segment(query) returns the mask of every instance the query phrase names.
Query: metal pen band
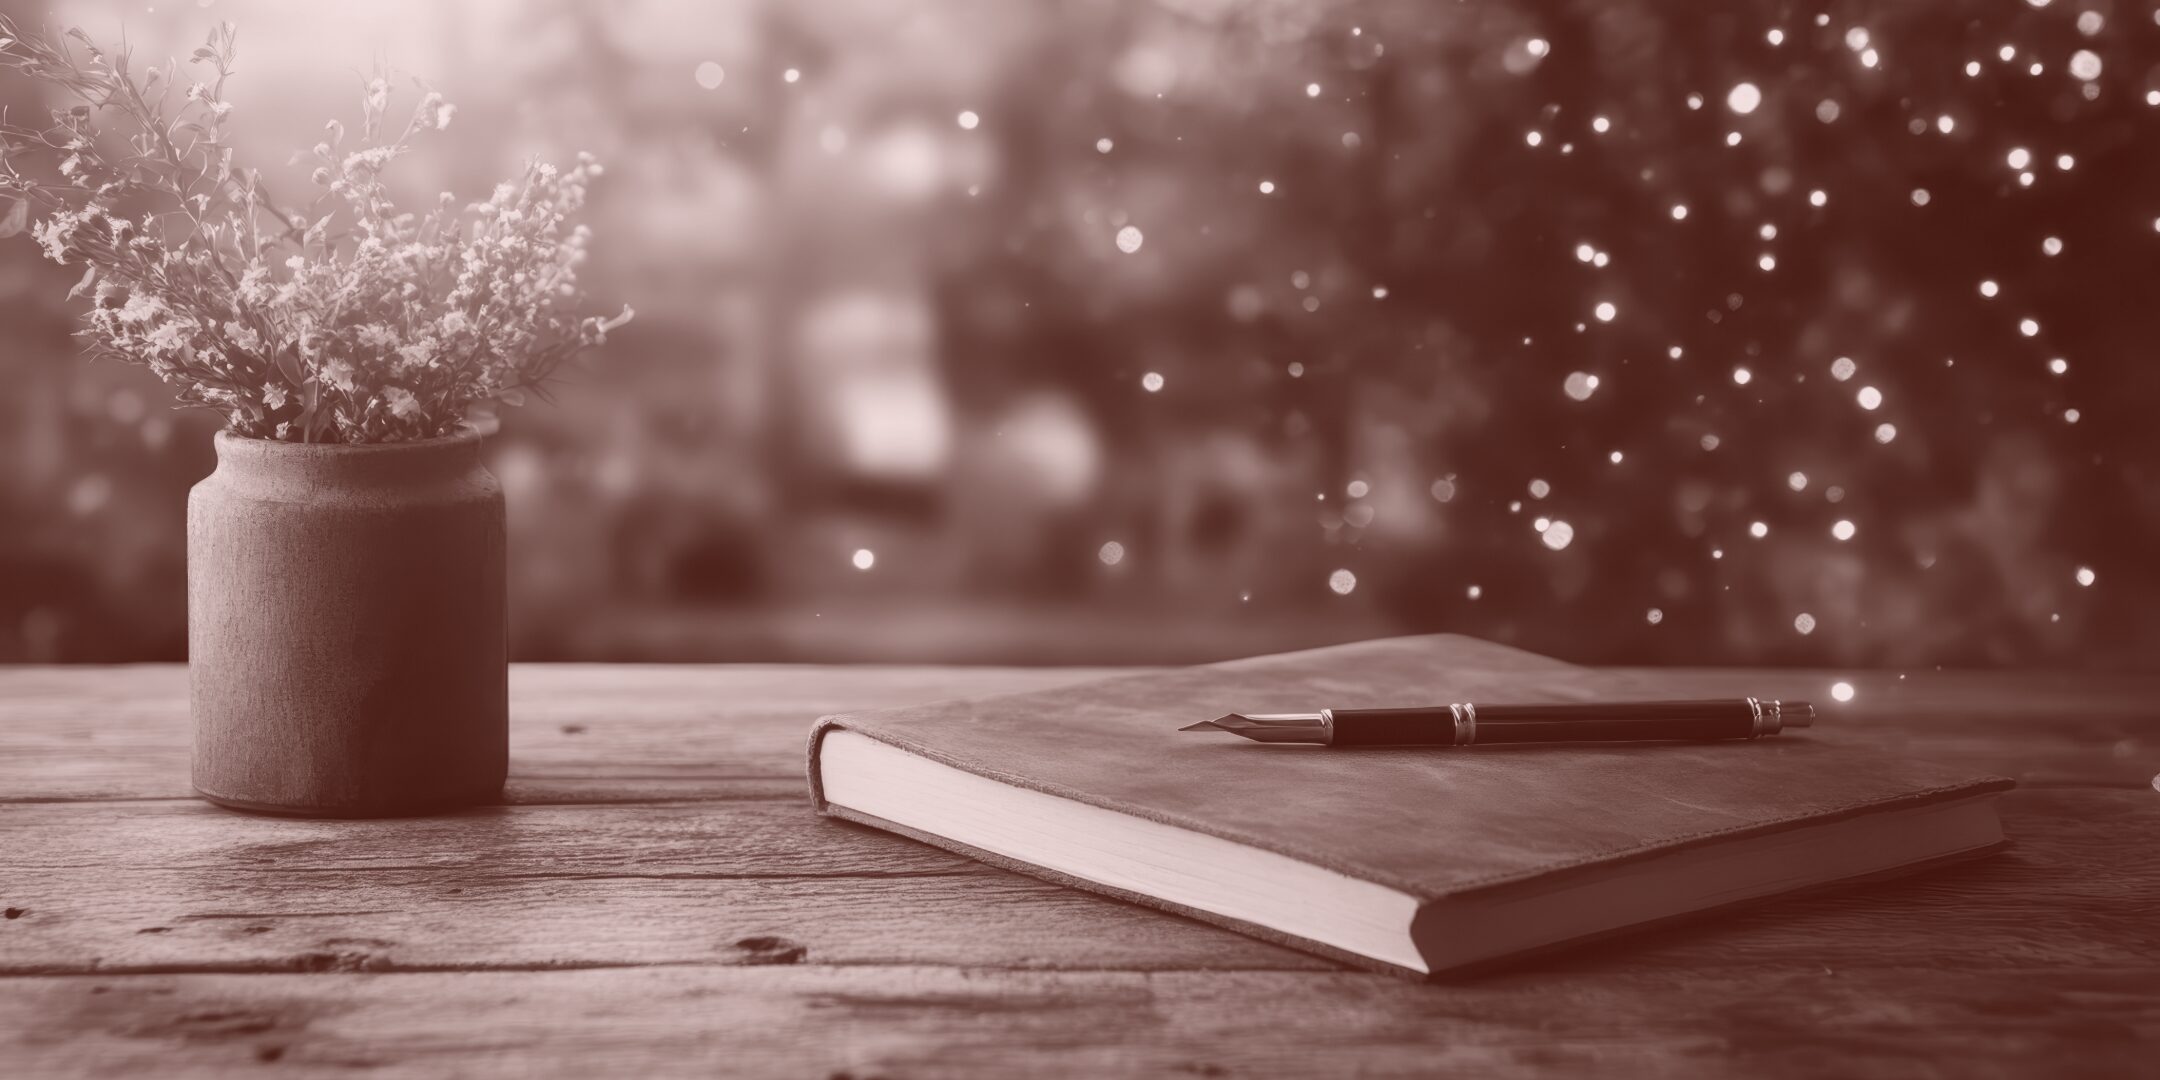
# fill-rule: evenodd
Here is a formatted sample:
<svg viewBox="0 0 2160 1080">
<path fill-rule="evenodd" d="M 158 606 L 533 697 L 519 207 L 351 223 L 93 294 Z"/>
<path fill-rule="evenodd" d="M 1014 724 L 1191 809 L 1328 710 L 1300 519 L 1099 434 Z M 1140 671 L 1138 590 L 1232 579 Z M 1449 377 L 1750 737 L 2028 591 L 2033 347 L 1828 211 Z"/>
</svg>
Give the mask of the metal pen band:
<svg viewBox="0 0 2160 1080">
<path fill-rule="evenodd" d="M 1745 698 L 1751 714 L 1751 730 L 1748 738 L 1755 738 L 1778 732 L 1781 728 L 1781 708 L 1776 701 L 1771 701 L 1771 711 L 1766 712 L 1763 702 L 1753 696 Z"/>
<path fill-rule="evenodd" d="M 1476 736 L 1476 721 L 1474 705 L 1470 703 L 1448 705 L 1451 713 L 1454 731 L 1453 745 L 1466 746 L 1474 743 Z"/>
</svg>

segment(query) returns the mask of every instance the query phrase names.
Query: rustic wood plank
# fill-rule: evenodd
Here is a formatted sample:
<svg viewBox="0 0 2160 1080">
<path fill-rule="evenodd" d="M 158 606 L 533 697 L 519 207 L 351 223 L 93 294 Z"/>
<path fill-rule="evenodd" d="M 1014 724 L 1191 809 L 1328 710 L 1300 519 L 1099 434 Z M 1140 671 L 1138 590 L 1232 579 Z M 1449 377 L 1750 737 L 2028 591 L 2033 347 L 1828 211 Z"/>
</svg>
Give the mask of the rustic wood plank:
<svg viewBox="0 0 2160 1080">
<path fill-rule="evenodd" d="M 514 665 L 511 678 L 512 778 L 506 795 L 512 803 L 702 798 L 791 797 L 802 792 L 804 740 L 812 720 L 825 713 L 1035 690 L 1122 673 L 1126 669 L 868 668 L 782 666 Z M 0 669 L 0 712 L 11 722 L 0 730 L 0 801 L 190 797 L 187 674 L 182 665 L 120 667 Z"/>
<path fill-rule="evenodd" d="M 23 914 L 0 924 L 0 974 L 124 971 L 417 970 L 676 963 L 951 964 L 980 967 L 1327 969 L 1331 964 L 1200 924 L 983 866 L 919 843 L 816 817 L 805 802 L 525 807 L 364 824 L 239 816 L 191 801 L 20 805 L 0 814 L 0 849 L 9 852 L 0 903 Z M 1915 878 L 1809 897 L 1547 960 L 1553 971 L 1614 974 L 1638 968 L 1802 970 L 1938 965 L 1946 968 L 2147 964 L 2160 976 L 2160 797 L 2150 792 L 2087 789 L 2014 792 L 2002 804 L 2016 847 L 1992 859 Z"/>
<path fill-rule="evenodd" d="M 281 1076 L 347 1076 L 360 1069 L 474 1077 L 701 1075 L 851 1078 L 1151 1075 L 1217 1077 L 1607 1075 L 1889 1078 L 2144 1075 L 2160 1031 L 2160 985 L 2147 972 L 2092 968 L 2015 972 L 1887 968 L 1870 971 L 1720 972 L 1649 970 L 1588 982 L 1528 973 L 1461 986 L 1425 986 L 1349 973 L 982 972 L 945 968 L 793 968 L 680 967 L 519 973 L 103 976 L 0 980 L 0 1037 L 25 1075 L 229 1077 L 274 1061 Z"/>
<path fill-rule="evenodd" d="M 772 666 L 520 666 L 513 668 L 511 803 L 792 797 L 802 773 L 803 737 L 812 718 L 830 712 L 1036 689 L 1124 672 L 1101 669 L 849 668 Z M 1535 691 L 1573 698 L 1760 695 L 1813 698 L 1825 711 L 1824 727 L 1883 750 L 2011 776 L 2025 783 L 2147 787 L 2160 767 L 2160 676 L 1913 672 L 1839 673 L 1801 670 L 1619 669 L 1557 668 L 1540 672 Z M 188 797 L 185 670 L 176 665 L 98 669 L 38 668 L 0 670 L 0 710 L 13 722 L 0 730 L 0 800 Z M 1520 684 L 1516 673 L 1501 666 L 1481 676 L 1499 694 Z M 1837 705 L 1826 691 L 1839 678 L 1859 688 L 1853 703 Z"/>
</svg>

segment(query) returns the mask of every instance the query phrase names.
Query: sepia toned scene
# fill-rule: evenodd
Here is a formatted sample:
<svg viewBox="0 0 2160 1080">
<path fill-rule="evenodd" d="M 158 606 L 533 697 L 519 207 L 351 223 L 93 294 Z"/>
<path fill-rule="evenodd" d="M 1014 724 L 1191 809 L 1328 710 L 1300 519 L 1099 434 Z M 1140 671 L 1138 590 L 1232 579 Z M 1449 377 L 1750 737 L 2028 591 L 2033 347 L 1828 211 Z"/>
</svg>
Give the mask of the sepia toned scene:
<svg viewBox="0 0 2160 1080">
<path fill-rule="evenodd" d="M 221 19 L 236 24 L 231 149 L 290 202 L 333 199 L 307 177 L 325 117 L 357 125 L 365 83 L 385 68 L 400 117 L 432 89 L 456 117 L 384 178 L 404 201 L 478 200 L 529 161 L 602 163 L 581 216 L 596 233 L 581 284 L 600 313 L 634 304 L 637 319 L 554 374 L 552 400 L 500 406 L 484 454 L 509 495 L 512 655 L 526 659 L 1189 662 L 1401 632 L 1454 630 L 1585 661 L 2149 667 L 2158 630 L 2151 546 L 2160 523 L 2147 289 L 2160 262 L 2160 24 L 2136 4 L 1728 5 L 1713 15 L 1656 4 L 1423 4 L 1176 0 L 1080 5 L 986 3 L 175 2 L 6 3 L 18 26 L 90 26 L 149 64 L 188 56 Z M 0 247 L 0 441 L 0 658 L 40 661 L 184 658 L 183 504 L 210 464 L 214 411 L 183 408 L 140 366 L 85 356 L 66 289 L 79 275 L 23 238 Z M 25 80 L 0 80 L 13 119 L 56 106 Z"/>
</svg>

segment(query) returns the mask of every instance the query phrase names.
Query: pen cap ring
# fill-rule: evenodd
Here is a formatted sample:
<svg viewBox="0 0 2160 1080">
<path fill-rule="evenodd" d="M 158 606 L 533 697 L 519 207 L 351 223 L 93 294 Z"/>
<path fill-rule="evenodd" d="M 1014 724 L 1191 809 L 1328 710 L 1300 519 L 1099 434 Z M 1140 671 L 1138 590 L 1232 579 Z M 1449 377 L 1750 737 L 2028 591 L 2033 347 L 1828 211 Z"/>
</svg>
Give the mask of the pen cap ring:
<svg viewBox="0 0 2160 1080">
<path fill-rule="evenodd" d="M 1466 746 L 1474 743 L 1476 736 L 1476 722 L 1474 705 L 1467 703 L 1449 705 L 1453 726 L 1453 745 Z"/>
</svg>

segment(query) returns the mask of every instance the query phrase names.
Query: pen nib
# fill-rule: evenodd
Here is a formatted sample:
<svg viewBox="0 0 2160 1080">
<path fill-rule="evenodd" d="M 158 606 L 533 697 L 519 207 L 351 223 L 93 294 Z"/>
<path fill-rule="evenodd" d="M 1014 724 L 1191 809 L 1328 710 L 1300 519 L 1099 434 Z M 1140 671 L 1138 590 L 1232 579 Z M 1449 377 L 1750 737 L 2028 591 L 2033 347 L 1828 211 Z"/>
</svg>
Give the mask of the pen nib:
<svg viewBox="0 0 2160 1080">
<path fill-rule="evenodd" d="M 1286 714 L 1247 714 L 1231 713 L 1213 720 L 1199 722 L 1179 730 L 1219 730 L 1260 742 L 1326 743 L 1328 729 L 1321 715 L 1316 713 Z"/>
</svg>

